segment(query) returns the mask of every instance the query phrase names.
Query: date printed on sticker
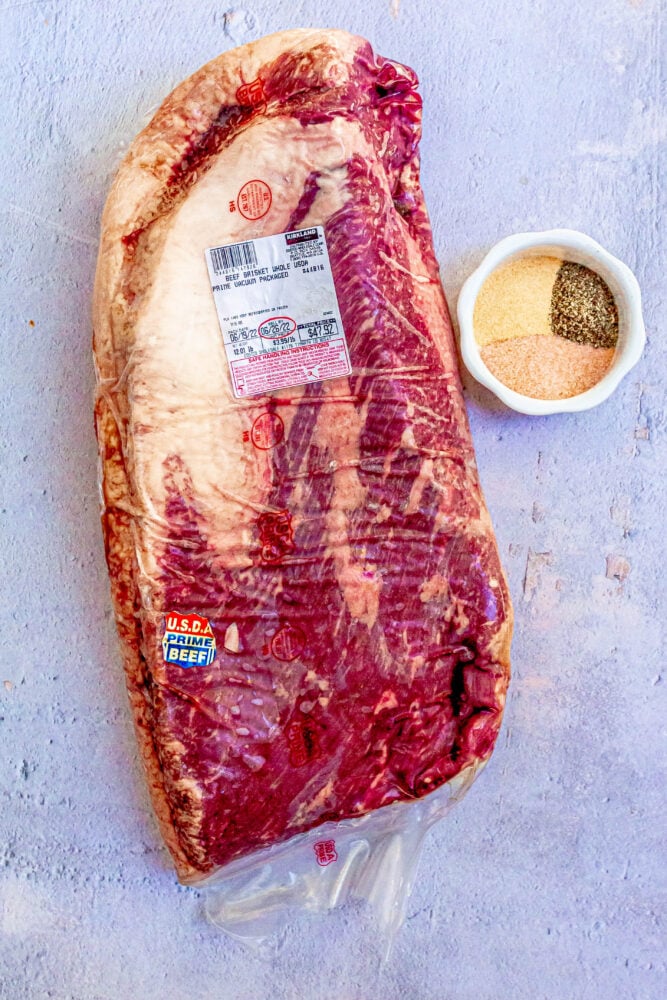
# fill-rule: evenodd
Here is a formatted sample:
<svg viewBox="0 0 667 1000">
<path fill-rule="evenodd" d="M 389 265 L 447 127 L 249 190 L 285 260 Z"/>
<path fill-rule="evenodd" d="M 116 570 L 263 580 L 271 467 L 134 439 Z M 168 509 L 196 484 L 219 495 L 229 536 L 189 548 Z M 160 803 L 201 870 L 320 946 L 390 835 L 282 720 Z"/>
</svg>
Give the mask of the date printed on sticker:
<svg viewBox="0 0 667 1000">
<path fill-rule="evenodd" d="M 206 260 L 226 354 L 230 368 L 234 396 L 238 398 L 257 396 L 279 389 L 298 386 L 351 374 L 351 364 L 331 269 L 323 226 L 309 228 L 207 249 Z"/>
</svg>

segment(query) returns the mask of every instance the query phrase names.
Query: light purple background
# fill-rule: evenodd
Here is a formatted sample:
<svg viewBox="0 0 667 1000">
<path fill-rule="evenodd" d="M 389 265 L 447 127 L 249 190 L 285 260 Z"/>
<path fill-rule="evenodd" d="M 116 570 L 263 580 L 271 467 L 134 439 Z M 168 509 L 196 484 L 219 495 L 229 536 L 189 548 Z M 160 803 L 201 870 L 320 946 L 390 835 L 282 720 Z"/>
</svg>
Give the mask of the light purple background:
<svg viewBox="0 0 667 1000">
<path fill-rule="evenodd" d="M 662 1000 L 667 994 L 665 970 L 665 705 L 664 636 L 665 467 L 665 207 L 665 11 L 658 0 L 291 0 L 255 0 L 242 10 L 209 0 L 4 2 L 0 8 L 0 106 L 3 122 L 0 448 L 1 643 L 0 698 L 0 997 L 88 1000 L 404 1000 Z M 100 211 L 122 150 L 175 83 L 225 48 L 283 27 L 341 26 L 368 36 L 379 53 L 407 62 L 419 72 L 424 100 L 423 180 L 446 290 L 454 307 L 459 286 L 493 242 L 514 231 L 569 226 L 588 233 L 634 268 L 643 290 L 649 342 L 643 359 L 608 403 L 581 415 L 532 418 L 511 413 L 469 381 L 467 396 L 481 473 L 515 603 L 514 678 L 501 737 L 493 760 L 463 804 L 429 836 L 407 922 L 385 969 L 378 968 L 381 945 L 369 914 L 354 908 L 294 926 L 273 968 L 204 922 L 198 893 L 177 886 L 154 825 L 137 760 L 113 625 L 98 521 L 89 312 Z"/>
</svg>

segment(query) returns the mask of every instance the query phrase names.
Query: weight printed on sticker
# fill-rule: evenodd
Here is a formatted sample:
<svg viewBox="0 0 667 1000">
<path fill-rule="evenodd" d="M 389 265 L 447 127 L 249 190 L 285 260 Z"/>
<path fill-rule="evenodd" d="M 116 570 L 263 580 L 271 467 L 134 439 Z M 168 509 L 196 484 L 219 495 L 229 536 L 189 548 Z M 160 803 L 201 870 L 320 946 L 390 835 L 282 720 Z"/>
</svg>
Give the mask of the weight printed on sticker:
<svg viewBox="0 0 667 1000">
<path fill-rule="evenodd" d="M 351 374 L 351 364 L 335 289 L 323 227 L 310 228 L 207 249 L 206 259 L 225 349 L 230 368 L 234 395 L 239 398 L 261 395 L 279 389 L 298 386 Z"/>
</svg>

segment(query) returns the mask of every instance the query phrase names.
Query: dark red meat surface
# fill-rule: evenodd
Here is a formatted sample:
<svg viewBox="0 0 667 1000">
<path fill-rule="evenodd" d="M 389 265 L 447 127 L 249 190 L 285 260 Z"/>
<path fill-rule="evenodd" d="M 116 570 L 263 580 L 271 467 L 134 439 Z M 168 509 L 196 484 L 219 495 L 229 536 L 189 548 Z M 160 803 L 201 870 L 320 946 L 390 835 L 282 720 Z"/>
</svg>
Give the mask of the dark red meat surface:
<svg viewBox="0 0 667 1000">
<path fill-rule="evenodd" d="M 500 724 L 509 672 L 511 606 L 478 479 L 461 392 L 455 349 L 418 176 L 421 105 L 413 72 L 374 55 L 364 40 L 338 32 L 288 32 L 227 53 L 177 88 L 130 150 L 106 206 L 96 288 L 95 345 L 100 378 L 96 415 L 102 462 L 105 536 L 114 599 L 139 740 L 158 817 L 182 878 L 193 882 L 237 858 L 319 825 L 426 795 L 491 752 Z M 234 400 L 204 261 L 205 248 L 314 225 L 323 225 L 353 369 L 353 375 L 248 400 Z M 165 661 L 162 644 L 167 618 L 178 613 L 209 620 L 217 644 L 210 665 L 187 667 Z M 261 220 L 246 220 L 230 208 L 242 183 L 258 177 L 272 189 L 271 209 Z"/>
</svg>

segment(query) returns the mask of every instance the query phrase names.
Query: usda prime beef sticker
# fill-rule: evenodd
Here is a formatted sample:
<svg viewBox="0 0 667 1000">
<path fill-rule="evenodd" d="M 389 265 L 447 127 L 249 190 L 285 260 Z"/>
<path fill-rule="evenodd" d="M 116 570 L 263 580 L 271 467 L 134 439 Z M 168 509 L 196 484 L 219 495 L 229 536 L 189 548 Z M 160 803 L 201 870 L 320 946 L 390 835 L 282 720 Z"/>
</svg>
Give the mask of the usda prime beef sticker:
<svg viewBox="0 0 667 1000">
<path fill-rule="evenodd" d="M 165 615 L 165 630 L 162 640 L 165 662 L 176 664 L 184 668 L 210 665 L 216 657 L 216 640 L 208 619 L 195 614 L 184 614 L 173 612 Z"/>
</svg>

